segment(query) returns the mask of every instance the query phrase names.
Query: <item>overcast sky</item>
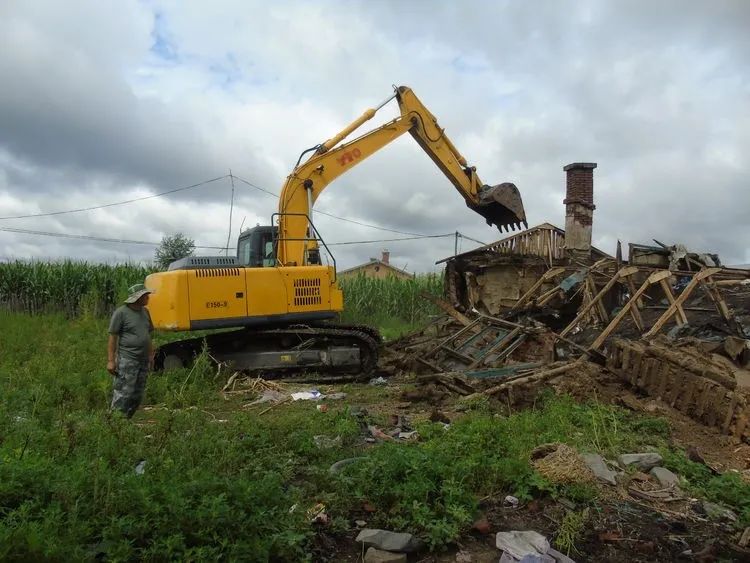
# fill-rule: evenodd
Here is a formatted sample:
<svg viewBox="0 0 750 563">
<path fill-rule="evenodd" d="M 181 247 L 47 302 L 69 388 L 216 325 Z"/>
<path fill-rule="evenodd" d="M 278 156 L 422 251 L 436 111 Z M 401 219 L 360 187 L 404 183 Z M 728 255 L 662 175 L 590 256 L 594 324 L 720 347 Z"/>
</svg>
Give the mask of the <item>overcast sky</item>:
<svg viewBox="0 0 750 563">
<path fill-rule="evenodd" d="M 276 194 L 303 150 L 325 140 L 367 109 L 389 96 L 394 83 L 412 87 L 486 184 L 514 181 L 522 193 L 530 226 L 546 221 L 564 227 L 564 165 L 576 161 L 596 162 L 594 244 L 612 254 L 617 241 L 683 243 L 693 250 L 718 252 L 725 263 L 750 263 L 750 4 L 747 0 L 455 2 L 451 1 L 186 2 L 2 1 L 0 13 L 0 217 L 65 210 L 142 197 L 232 173 Z M 502 236 L 474 214 L 408 134 L 330 185 L 315 208 L 391 230 L 430 234 L 459 232 L 488 243 Z M 171 195 L 98 210 L 50 217 L 0 220 L 0 227 L 156 242 L 180 230 L 204 246 L 224 246 L 227 240 L 231 184 L 222 180 Z M 151 260 L 154 247 L 67 239 L 0 231 L 0 258 L 72 258 L 107 262 Z M 435 261 L 453 253 L 453 238 L 335 246 L 339 266 L 350 267 L 389 248 L 392 262 L 411 271 L 429 271 Z M 231 239 L 243 225 L 267 224 L 276 208 L 276 198 L 237 182 Z M 317 215 L 316 224 L 328 243 L 395 238 L 404 236 Z M 376 126 L 397 115 L 394 101 L 369 123 Z M 461 250 L 477 246 L 464 239 Z"/>
</svg>

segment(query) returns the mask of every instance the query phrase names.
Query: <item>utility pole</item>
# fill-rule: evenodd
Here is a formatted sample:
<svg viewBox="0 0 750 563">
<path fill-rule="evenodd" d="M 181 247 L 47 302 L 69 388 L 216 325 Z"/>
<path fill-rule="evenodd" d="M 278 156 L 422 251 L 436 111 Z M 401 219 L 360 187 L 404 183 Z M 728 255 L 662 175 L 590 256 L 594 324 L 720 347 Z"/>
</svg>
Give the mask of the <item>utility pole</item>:
<svg viewBox="0 0 750 563">
<path fill-rule="evenodd" d="M 231 169 L 229 171 L 229 175 L 232 189 L 231 194 L 230 207 L 228 236 L 226 245 L 225 250 L 225 255 L 228 256 L 229 245 L 231 238 L 232 223 L 233 213 L 233 204 L 235 192 L 235 188 L 234 181 Z"/>
<path fill-rule="evenodd" d="M 457 230 L 455 233 L 454 248 L 454 255 L 455 257 L 458 253 L 458 241 L 460 234 Z"/>
</svg>

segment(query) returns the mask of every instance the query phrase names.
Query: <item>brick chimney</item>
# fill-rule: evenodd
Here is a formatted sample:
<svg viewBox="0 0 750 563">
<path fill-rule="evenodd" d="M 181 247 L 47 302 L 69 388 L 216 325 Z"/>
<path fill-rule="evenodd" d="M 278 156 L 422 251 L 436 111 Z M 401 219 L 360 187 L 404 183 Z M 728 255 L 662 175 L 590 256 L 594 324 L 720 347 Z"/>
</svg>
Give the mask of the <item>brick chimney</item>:
<svg viewBox="0 0 750 563">
<path fill-rule="evenodd" d="M 387 265 L 389 265 L 389 261 L 390 253 L 387 249 L 382 251 L 382 255 L 381 262 Z"/>
<path fill-rule="evenodd" d="M 593 215 L 595 207 L 593 200 L 593 170 L 597 167 L 597 163 L 588 163 L 578 162 L 563 166 L 567 175 L 566 186 L 566 197 L 563 202 L 566 207 L 565 238 L 565 249 L 569 259 L 577 259 L 585 261 L 589 261 L 591 257 L 591 250 Z"/>
</svg>

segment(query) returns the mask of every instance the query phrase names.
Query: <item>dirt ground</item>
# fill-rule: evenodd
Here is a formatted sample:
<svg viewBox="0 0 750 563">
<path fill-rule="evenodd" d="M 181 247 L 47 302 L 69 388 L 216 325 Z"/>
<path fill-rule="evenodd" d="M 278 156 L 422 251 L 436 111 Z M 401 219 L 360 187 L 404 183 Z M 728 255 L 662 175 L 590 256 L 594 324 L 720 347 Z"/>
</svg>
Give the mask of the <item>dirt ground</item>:
<svg viewBox="0 0 750 563">
<path fill-rule="evenodd" d="M 713 561 L 750 561 L 750 550 L 737 546 L 741 534 L 729 523 L 712 522 L 688 509 L 685 503 L 678 507 L 656 507 L 629 497 L 621 498 L 612 492 L 605 496 L 590 513 L 582 539 L 575 543 L 579 551 L 568 554 L 576 561 L 650 562 L 678 560 L 708 562 Z M 569 377 L 561 377 L 549 383 L 556 392 L 568 394 L 581 400 L 596 400 L 665 419 L 671 430 L 671 443 L 678 447 L 695 450 L 708 466 L 719 472 L 734 471 L 750 476 L 750 447 L 701 424 L 663 403 L 639 395 L 625 387 L 619 379 L 596 366 Z M 534 530 L 551 538 L 558 529 L 566 511 L 581 507 L 565 506 L 551 499 L 536 500 L 514 509 L 502 506 L 502 499 L 487 499 L 482 506 L 490 530 L 485 536 L 474 531 L 445 553 L 426 555 L 413 561 L 442 563 L 468 561 L 485 562 L 498 561 L 500 553 L 495 546 L 495 533 L 504 530 Z M 427 419 L 437 411 L 450 418 L 461 416 L 460 408 L 456 410 L 456 397 L 432 388 L 440 397 L 426 395 L 423 400 L 403 401 L 403 397 L 410 397 L 414 379 L 409 377 L 395 377 L 389 380 L 387 394 L 390 399 L 367 407 L 373 413 L 406 415 L 412 420 Z M 341 554 L 356 554 L 359 547 L 353 541 L 350 545 L 338 545 Z M 523 400 L 533 404 L 534 394 L 530 393 L 513 405 L 513 410 L 524 408 Z M 344 561 L 362 560 L 354 555 Z M 349 398 L 356 400 L 356 393 Z"/>
</svg>

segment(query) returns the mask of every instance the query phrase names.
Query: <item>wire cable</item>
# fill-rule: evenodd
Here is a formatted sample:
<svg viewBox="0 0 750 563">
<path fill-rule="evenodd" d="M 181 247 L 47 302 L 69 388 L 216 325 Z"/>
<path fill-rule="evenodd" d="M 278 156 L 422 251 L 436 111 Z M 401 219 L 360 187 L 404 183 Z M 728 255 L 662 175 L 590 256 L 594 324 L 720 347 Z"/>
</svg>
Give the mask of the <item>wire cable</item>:
<svg viewBox="0 0 750 563">
<path fill-rule="evenodd" d="M 388 242 L 394 242 L 412 240 L 425 239 L 438 238 L 451 237 L 455 236 L 455 233 L 446 233 L 448 234 L 418 236 L 398 238 L 388 239 L 369 240 L 357 241 L 351 241 L 328 243 L 327 246 L 340 246 L 347 245 L 364 244 Z"/>
<path fill-rule="evenodd" d="M 64 233 L 58 233 L 25 229 L 21 229 L 6 227 L 0 227 L 0 231 L 22 234 L 45 236 L 60 238 L 97 241 L 98 242 L 103 242 L 127 244 L 156 246 L 160 246 L 160 242 L 143 241 L 128 239 L 120 239 L 101 237 L 91 235 L 87 235 Z M 221 246 L 215 246 L 195 245 L 195 248 L 206 249 L 225 249 Z"/>
<path fill-rule="evenodd" d="M 99 242 L 103 242 L 140 245 L 159 246 L 161 242 L 144 241 L 129 239 L 120 239 L 78 234 L 62 233 L 4 227 L 0 227 L 0 231 L 21 234 L 45 236 L 60 238 L 83 240 L 89 240 Z M 455 233 L 446 233 L 448 234 L 419 236 L 398 238 L 354 241 L 346 241 L 331 243 L 327 246 L 336 246 L 392 242 L 448 237 L 456 235 Z M 195 248 L 208 249 L 225 250 L 224 246 L 195 245 Z"/>
<path fill-rule="evenodd" d="M 421 233 L 407 232 L 383 227 L 362 222 L 346 218 L 324 211 L 315 208 L 315 213 L 333 218 L 339 220 L 366 227 L 393 233 L 411 236 L 431 236 Z M 236 175 L 234 177 L 249 186 L 261 191 L 278 199 L 279 196 L 271 192 Z"/>
<path fill-rule="evenodd" d="M 52 216 L 89 211 L 132 203 L 155 198 L 174 193 L 198 187 L 227 178 L 228 175 L 218 177 L 191 185 L 172 189 L 159 193 L 132 199 L 115 202 L 82 208 L 55 211 L 13 216 L 8 216 L 0 217 L 0 220 L 17 219 Z"/>
</svg>

